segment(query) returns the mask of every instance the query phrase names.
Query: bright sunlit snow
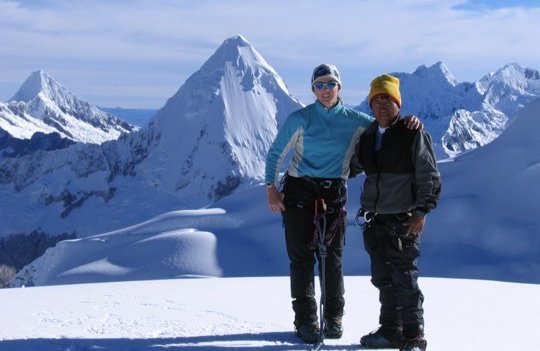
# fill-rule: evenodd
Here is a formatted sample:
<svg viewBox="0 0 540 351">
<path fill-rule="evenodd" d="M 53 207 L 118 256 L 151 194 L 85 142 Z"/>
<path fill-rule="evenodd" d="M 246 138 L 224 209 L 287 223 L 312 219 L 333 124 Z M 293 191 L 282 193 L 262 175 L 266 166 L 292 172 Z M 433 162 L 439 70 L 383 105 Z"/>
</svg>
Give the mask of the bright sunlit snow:
<svg viewBox="0 0 540 351">
<path fill-rule="evenodd" d="M 0 351 L 42 351 L 91 350 L 117 351 L 150 350 L 280 350 L 309 350 L 309 346 L 300 342 L 293 334 L 288 277 L 265 277 L 261 278 L 228 278 L 188 279 L 73 285 L 0 290 Z M 531 351 L 540 349 L 540 339 L 536 338 L 540 325 L 540 285 L 450 279 L 420 278 L 420 284 L 426 297 L 425 304 L 426 335 L 429 350 L 444 351 L 514 350 Z M 360 337 L 376 328 L 379 308 L 377 293 L 367 277 L 349 276 L 345 278 L 346 296 L 343 339 L 327 341 L 324 350 L 358 350 Z"/>
</svg>

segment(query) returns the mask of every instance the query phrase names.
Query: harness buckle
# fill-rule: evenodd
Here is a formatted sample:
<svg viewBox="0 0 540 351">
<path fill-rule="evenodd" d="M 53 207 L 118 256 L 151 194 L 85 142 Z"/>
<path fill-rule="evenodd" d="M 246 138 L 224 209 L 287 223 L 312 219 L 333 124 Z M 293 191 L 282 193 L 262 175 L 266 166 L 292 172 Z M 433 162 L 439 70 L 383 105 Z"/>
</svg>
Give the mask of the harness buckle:
<svg viewBox="0 0 540 351">
<path fill-rule="evenodd" d="M 373 212 L 365 211 L 364 209 L 360 208 L 356 216 L 355 221 L 356 225 L 360 227 L 370 223 L 372 221 L 373 221 L 377 213 Z M 359 219 L 363 219 L 363 223 L 359 223 Z"/>
<path fill-rule="evenodd" d="M 369 223 L 373 220 L 376 215 L 376 213 L 365 211 L 367 212 L 364 212 L 363 216 L 365 223 Z"/>
<path fill-rule="evenodd" d="M 326 180 L 322 182 L 321 181 L 320 186 L 326 189 L 329 189 L 332 185 L 333 182 L 330 180 Z"/>
</svg>

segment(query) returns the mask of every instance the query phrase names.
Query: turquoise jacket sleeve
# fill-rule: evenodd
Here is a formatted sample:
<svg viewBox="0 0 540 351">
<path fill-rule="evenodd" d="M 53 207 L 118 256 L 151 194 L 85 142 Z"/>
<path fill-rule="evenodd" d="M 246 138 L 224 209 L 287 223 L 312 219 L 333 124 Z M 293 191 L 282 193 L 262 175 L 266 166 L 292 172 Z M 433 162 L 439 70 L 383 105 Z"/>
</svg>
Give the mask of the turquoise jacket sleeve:
<svg viewBox="0 0 540 351">
<path fill-rule="evenodd" d="M 303 123 L 300 112 L 296 111 L 287 118 L 277 135 L 267 154 L 265 174 L 265 180 L 267 184 L 271 183 L 275 184 L 279 174 L 279 168 L 283 160 L 287 154 L 297 143 L 303 130 Z"/>
</svg>

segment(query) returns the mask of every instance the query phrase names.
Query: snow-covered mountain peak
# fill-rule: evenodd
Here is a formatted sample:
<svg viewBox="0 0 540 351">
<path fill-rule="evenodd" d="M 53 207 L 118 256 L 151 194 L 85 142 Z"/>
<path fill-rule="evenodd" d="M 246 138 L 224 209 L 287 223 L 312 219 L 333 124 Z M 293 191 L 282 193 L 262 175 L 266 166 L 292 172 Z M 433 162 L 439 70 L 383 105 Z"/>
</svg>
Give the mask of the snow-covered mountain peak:
<svg viewBox="0 0 540 351">
<path fill-rule="evenodd" d="M 253 76 L 259 76 L 267 72 L 273 74 L 281 89 L 288 90 L 282 79 L 250 42 L 241 35 L 237 35 L 225 40 L 222 44 L 210 58 L 206 62 L 202 67 L 200 71 L 209 73 L 217 70 L 222 72 L 224 63 L 228 62 L 233 66 L 242 71 L 250 71 Z M 246 89 L 250 89 L 249 81 L 246 81 Z"/>
<path fill-rule="evenodd" d="M 479 82 L 481 87 L 486 91 L 491 85 L 498 84 L 503 84 L 507 86 L 511 86 L 517 88 L 525 89 L 531 86 L 540 90 L 540 74 L 537 70 L 525 67 L 523 67 L 516 63 L 509 63 L 495 72 L 490 73 L 483 77 Z"/>
<path fill-rule="evenodd" d="M 479 90 L 485 95 L 485 100 L 487 103 L 508 116 L 513 116 L 518 110 L 522 108 L 533 99 L 540 96 L 540 73 L 534 69 L 523 67 L 516 63 L 510 63 L 493 73 L 488 74 L 478 81 Z"/>
<path fill-rule="evenodd" d="M 451 85 L 454 86 L 458 84 L 457 80 L 442 61 L 439 61 L 432 65 L 428 67 L 424 65 L 419 66 L 413 73 L 415 75 L 419 78 L 436 81 L 438 83 L 443 82 L 447 82 Z"/>
<path fill-rule="evenodd" d="M 264 164 L 267 150 L 277 133 L 277 126 L 293 111 L 302 107 L 301 103 L 290 94 L 283 80 L 261 55 L 244 37 L 237 35 L 226 40 L 202 66 L 200 70 L 195 72 L 156 115 L 152 124 L 157 128 L 160 136 L 160 143 L 155 152 L 156 162 L 161 163 L 166 154 L 168 169 L 161 174 L 160 184 L 170 191 L 175 191 L 186 188 L 213 200 L 227 194 L 244 182 L 260 181 L 264 176 Z"/>
<path fill-rule="evenodd" d="M 44 71 L 40 70 L 34 72 L 27 78 L 13 97 L 8 101 L 20 101 L 27 102 L 35 97 L 43 90 L 44 82 L 46 82 L 49 77 Z"/>
<path fill-rule="evenodd" d="M 9 101 L 16 101 L 29 102 L 40 94 L 56 102 L 60 102 L 68 100 L 73 100 L 74 96 L 68 89 L 54 79 L 43 70 L 39 70 L 32 73 L 25 81 L 14 96 Z"/>
<path fill-rule="evenodd" d="M 473 100 L 479 105 L 480 96 L 472 90 L 477 90 L 472 86 L 466 86 L 459 84 L 443 62 L 440 61 L 430 66 L 421 65 L 412 73 L 399 72 L 391 73 L 400 79 L 400 87 L 402 98 L 402 113 L 407 114 L 414 114 L 423 118 L 435 121 L 431 125 L 436 129 L 431 131 L 437 136 L 442 135 L 446 127 L 444 117 L 451 115 L 456 110 L 456 106 L 463 106 L 464 90 L 471 90 Z M 366 98 L 358 108 L 361 111 L 369 113 L 370 111 Z"/>
<path fill-rule="evenodd" d="M 4 110 L 0 112 L 4 120 L 10 120 L 4 125 L 0 125 L 0 127 L 15 137 L 28 139 L 36 132 L 48 133 L 58 132 L 62 138 L 66 138 L 78 142 L 99 144 L 109 140 L 117 139 L 121 134 L 130 132 L 137 129 L 113 115 L 100 110 L 95 106 L 78 98 L 66 87 L 54 79 L 42 69 L 34 72 L 26 79 L 17 92 L 9 101 Z"/>
<path fill-rule="evenodd" d="M 244 37 L 240 35 L 236 35 L 225 40 L 206 63 L 209 64 L 213 62 L 228 61 L 232 61 L 236 60 L 240 56 L 256 56 L 258 60 L 262 61 L 266 63 L 265 61 L 256 50 L 249 41 L 247 41 Z"/>
</svg>

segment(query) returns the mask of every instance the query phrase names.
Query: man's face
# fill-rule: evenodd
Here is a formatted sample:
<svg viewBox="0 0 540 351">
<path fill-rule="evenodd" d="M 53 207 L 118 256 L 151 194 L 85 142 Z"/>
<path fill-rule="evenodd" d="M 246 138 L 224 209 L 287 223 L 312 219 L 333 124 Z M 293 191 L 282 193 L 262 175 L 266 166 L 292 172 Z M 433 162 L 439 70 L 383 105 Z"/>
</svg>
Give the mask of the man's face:
<svg viewBox="0 0 540 351">
<path fill-rule="evenodd" d="M 382 127 L 388 127 L 392 121 L 398 114 L 400 109 L 397 104 L 389 94 L 377 94 L 371 101 L 371 109 L 376 118 L 378 124 Z"/>
<path fill-rule="evenodd" d="M 313 90 L 317 98 L 325 107 L 330 108 L 336 104 L 338 99 L 339 85 L 335 81 L 331 79 L 321 80 L 313 84 Z"/>
</svg>

